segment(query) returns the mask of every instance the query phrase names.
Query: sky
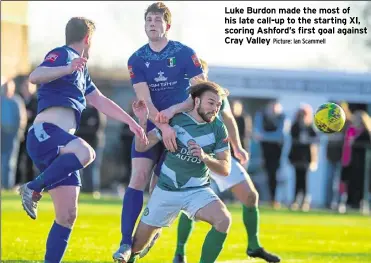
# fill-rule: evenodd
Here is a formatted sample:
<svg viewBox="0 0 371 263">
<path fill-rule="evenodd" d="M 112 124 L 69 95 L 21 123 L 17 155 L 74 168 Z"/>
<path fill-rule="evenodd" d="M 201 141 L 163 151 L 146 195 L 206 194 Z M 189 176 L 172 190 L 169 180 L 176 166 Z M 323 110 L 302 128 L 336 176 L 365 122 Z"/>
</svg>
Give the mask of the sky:
<svg viewBox="0 0 371 263">
<path fill-rule="evenodd" d="M 309 7 L 314 8 L 324 7 L 331 8 L 338 7 L 343 8 L 351 5 L 346 2 L 314 2 L 286 2 L 280 1 L 268 2 L 224 2 L 187 2 L 163 1 L 171 9 L 173 22 L 168 38 L 184 43 L 194 49 L 200 57 L 206 60 L 212 65 L 264 68 L 286 68 L 299 69 L 304 68 L 355 71 L 367 71 L 367 66 L 364 62 L 365 53 L 360 47 L 361 37 L 355 36 L 328 35 L 326 45 L 233 45 L 224 43 L 225 36 L 224 31 L 226 26 L 238 28 L 246 25 L 225 25 L 225 15 L 225 8 L 231 8 L 238 7 L 246 9 L 247 6 L 258 8 L 268 7 L 275 8 Z M 144 30 L 144 11 L 151 2 L 95 2 L 29 1 L 29 18 L 30 56 L 32 63 L 39 63 L 50 49 L 64 44 L 64 28 L 69 18 L 73 16 L 85 16 L 95 21 L 97 27 L 89 63 L 109 68 L 126 67 L 127 60 L 132 53 L 147 42 Z M 249 15 L 245 14 L 236 16 L 255 18 L 268 15 Z M 353 9 L 348 17 L 356 15 Z M 276 37 L 292 38 L 293 36 L 281 36 Z M 323 36 L 310 36 L 314 38 L 323 38 Z M 332 27 L 332 25 L 326 25 L 322 27 Z M 245 38 L 246 34 L 238 37 Z M 294 14 L 291 18 L 298 18 Z M 304 36 L 295 36 L 296 39 Z"/>
</svg>

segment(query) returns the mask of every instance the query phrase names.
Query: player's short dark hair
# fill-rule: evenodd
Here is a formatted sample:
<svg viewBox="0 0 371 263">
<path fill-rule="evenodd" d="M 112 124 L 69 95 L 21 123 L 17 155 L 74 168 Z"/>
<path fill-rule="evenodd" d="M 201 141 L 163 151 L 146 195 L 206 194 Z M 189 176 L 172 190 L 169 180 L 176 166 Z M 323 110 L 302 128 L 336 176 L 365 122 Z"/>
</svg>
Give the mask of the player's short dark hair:
<svg viewBox="0 0 371 263">
<path fill-rule="evenodd" d="M 218 95 L 223 98 L 227 97 L 229 95 L 229 91 L 228 90 L 223 88 L 219 85 L 213 82 L 209 81 L 200 81 L 200 82 L 196 84 L 191 86 L 188 91 L 191 96 L 193 100 L 197 97 L 199 97 L 200 98 L 205 92 L 210 91 Z"/>
<path fill-rule="evenodd" d="M 144 16 L 144 19 L 146 19 L 148 13 L 161 13 L 164 17 L 165 22 L 170 25 L 171 25 L 171 13 L 169 9 L 164 3 L 160 2 L 156 2 L 156 3 L 151 4 L 147 9 Z"/>
<path fill-rule="evenodd" d="M 65 29 L 66 43 L 67 45 L 82 41 L 88 34 L 89 38 L 90 38 L 92 34 L 95 30 L 96 29 L 95 25 L 93 21 L 83 17 L 72 17 L 68 22 Z"/>
</svg>

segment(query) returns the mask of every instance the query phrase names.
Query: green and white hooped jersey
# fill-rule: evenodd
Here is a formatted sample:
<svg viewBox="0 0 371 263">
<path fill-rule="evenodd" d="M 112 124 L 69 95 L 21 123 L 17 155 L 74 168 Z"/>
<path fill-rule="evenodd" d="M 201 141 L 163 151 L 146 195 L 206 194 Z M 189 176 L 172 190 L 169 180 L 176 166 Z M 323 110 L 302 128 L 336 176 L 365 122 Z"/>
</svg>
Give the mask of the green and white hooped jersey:
<svg viewBox="0 0 371 263">
<path fill-rule="evenodd" d="M 210 182 L 209 168 L 197 157 L 192 156 L 188 149 L 188 144 L 193 141 L 202 147 L 204 152 L 212 156 L 219 152 L 229 150 L 228 135 L 225 125 L 217 118 L 211 123 L 199 123 L 187 113 L 181 113 L 176 115 L 171 119 L 170 124 L 175 130 L 177 134 L 177 151 L 173 153 L 166 150 L 166 157 L 162 166 L 160 176 L 158 181 L 158 185 L 161 189 L 171 191 L 182 191 L 207 186 Z M 155 127 L 158 138 L 162 139 L 160 131 Z"/>
</svg>

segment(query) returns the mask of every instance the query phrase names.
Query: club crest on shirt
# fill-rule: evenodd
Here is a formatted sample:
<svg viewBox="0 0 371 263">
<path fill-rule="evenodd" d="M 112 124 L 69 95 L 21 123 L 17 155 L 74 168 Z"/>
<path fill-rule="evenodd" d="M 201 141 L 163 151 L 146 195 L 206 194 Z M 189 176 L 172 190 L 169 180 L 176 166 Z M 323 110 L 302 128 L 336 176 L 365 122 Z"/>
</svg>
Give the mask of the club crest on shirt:
<svg viewBox="0 0 371 263">
<path fill-rule="evenodd" d="M 176 58 L 174 57 L 170 57 L 172 58 L 168 58 L 167 61 L 167 67 L 171 67 L 169 68 L 174 67 L 176 66 Z"/>
</svg>

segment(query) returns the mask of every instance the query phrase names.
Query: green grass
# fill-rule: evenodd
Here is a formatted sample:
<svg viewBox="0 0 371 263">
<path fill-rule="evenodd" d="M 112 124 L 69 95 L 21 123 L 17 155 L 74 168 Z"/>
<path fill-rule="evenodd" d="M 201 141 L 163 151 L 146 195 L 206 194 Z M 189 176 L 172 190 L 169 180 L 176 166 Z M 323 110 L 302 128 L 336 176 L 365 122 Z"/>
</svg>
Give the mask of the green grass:
<svg viewBox="0 0 371 263">
<path fill-rule="evenodd" d="M 339 215 L 321 211 L 306 213 L 285 211 L 271 211 L 266 208 L 261 208 L 260 240 L 265 248 L 278 254 L 283 258 L 282 262 L 351 263 L 360 263 L 371 262 L 371 217 L 362 216 L 357 214 Z M 79 215 L 63 262 L 112 262 L 111 258 L 112 252 L 116 250 L 120 237 L 121 200 L 114 198 L 106 198 L 99 200 L 94 200 L 88 196 L 80 196 Z M 27 217 L 21 206 L 19 197 L 13 193 L 7 192 L 2 192 L 2 199 L 1 262 L 42 262 L 45 250 L 45 244 L 47 235 L 54 218 L 54 212 L 51 200 L 48 195 L 44 196 L 39 207 L 39 216 L 36 222 Z M 246 235 L 242 221 L 240 205 L 234 204 L 228 206 L 233 216 L 233 224 L 218 262 L 242 263 L 247 262 L 265 262 L 261 260 L 249 259 L 245 256 L 246 242 Z M 177 221 L 172 227 L 164 229 L 162 236 L 148 255 L 141 262 L 153 263 L 172 262 L 172 258 L 176 241 L 176 229 Z M 197 223 L 187 249 L 189 263 L 197 263 L 200 255 L 202 244 L 206 234 L 210 227 L 205 223 Z"/>
</svg>

